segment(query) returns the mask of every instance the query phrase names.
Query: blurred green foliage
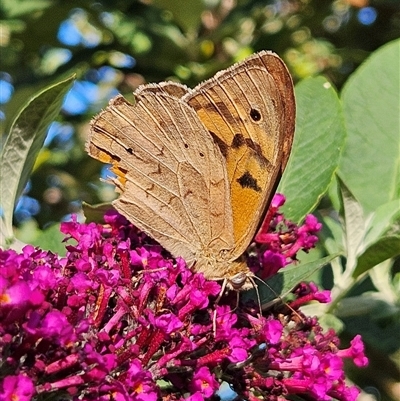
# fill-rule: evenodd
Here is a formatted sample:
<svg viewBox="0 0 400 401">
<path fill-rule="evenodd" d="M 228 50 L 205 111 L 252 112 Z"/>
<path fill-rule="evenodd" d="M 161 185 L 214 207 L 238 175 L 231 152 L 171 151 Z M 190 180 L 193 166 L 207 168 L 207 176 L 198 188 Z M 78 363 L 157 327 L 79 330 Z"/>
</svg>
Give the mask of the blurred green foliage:
<svg viewBox="0 0 400 401">
<path fill-rule="evenodd" d="M 192 86 L 223 68 L 261 49 L 273 50 L 284 58 L 296 80 L 312 75 L 323 74 L 339 89 L 348 76 L 372 51 L 386 42 L 400 36 L 400 7 L 396 0 L 368 0 L 297 0 L 267 1 L 245 0 L 199 0 L 107 1 L 3 0 L 0 4 L 0 44 L 1 48 L 0 79 L 12 85 L 14 95 L 0 107 L 5 117 L 1 124 L 3 131 L 11 125 L 9 120 L 29 97 L 45 86 L 76 73 L 78 80 L 59 120 L 60 124 L 54 127 L 37 161 L 28 191 L 17 209 L 15 224 L 19 225 L 34 215 L 40 227 L 58 221 L 68 214 L 79 212 L 81 199 L 91 203 L 110 200 L 114 195 L 112 189 L 99 182 L 98 175 L 101 167 L 97 162 L 88 159 L 83 149 L 89 119 L 118 91 L 128 95 L 141 83 L 171 79 L 178 80 Z"/>
</svg>

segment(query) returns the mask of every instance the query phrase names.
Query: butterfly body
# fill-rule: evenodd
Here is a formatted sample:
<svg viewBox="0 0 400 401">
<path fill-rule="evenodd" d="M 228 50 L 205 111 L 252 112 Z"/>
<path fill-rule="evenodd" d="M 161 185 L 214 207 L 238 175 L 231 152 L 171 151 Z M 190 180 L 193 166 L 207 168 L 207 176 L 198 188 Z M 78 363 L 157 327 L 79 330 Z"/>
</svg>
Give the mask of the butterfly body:
<svg viewBox="0 0 400 401">
<path fill-rule="evenodd" d="M 144 85 L 135 92 L 136 102 L 133 106 L 121 96 L 112 99 L 108 107 L 92 120 L 87 149 L 91 156 L 111 165 L 116 177 L 113 181 L 121 195 L 112 205 L 140 229 L 156 240 L 173 255 L 183 257 L 192 268 L 213 280 L 227 280 L 227 286 L 234 289 L 246 289 L 252 287 L 249 279 L 253 275 L 247 266 L 243 256 L 259 225 L 288 159 L 294 131 L 294 101 L 292 81 L 282 60 L 271 52 L 261 52 L 234 66 L 221 72 L 193 89 L 172 82 Z"/>
</svg>

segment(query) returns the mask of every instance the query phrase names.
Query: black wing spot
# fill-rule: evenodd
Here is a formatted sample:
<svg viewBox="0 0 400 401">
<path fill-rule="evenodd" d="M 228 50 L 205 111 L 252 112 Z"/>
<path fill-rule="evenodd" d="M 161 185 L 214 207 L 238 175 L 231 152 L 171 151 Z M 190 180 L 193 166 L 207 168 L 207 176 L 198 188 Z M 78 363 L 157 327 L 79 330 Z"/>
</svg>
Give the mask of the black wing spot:
<svg viewBox="0 0 400 401">
<path fill-rule="evenodd" d="M 228 149 L 229 149 L 227 144 L 213 132 L 211 131 L 209 131 L 209 133 L 212 137 L 214 141 L 214 142 L 219 148 L 223 156 L 226 158 L 228 154 Z"/>
<path fill-rule="evenodd" d="M 254 155 L 259 164 L 264 167 L 265 167 L 271 164 L 270 163 L 266 157 L 264 156 L 261 148 L 259 144 L 253 141 L 249 138 L 246 138 L 246 144 L 254 153 Z"/>
<path fill-rule="evenodd" d="M 259 192 L 262 190 L 261 189 L 258 185 L 257 181 L 247 170 L 241 177 L 237 179 L 237 181 L 243 189 L 244 188 L 248 188 L 252 189 L 257 192 Z"/>
<path fill-rule="evenodd" d="M 235 134 L 231 144 L 232 148 L 237 149 L 244 145 L 246 141 L 243 135 L 239 133 L 238 133 L 236 134 Z"/>
<path fill-rule="evenodd" d="M 133 149 L 131 148 L 127 148 L 126 150 L 129 154 L 133 155 Z"/>
<path fill-rule="evenodd" d="M 189 146 L 187 143 L 184 143 L 184 146 L 186 149 L 190 147 Z"/>
<path fill-rule="evenodd" d="M 250 117 L 251 117 L 253 121 L 257 122 L 261 120 L 262 116 L 259 110 L 252 108 L 250 111 Z"/>
<path fill-rule="evenodd" d="M 238 149 L 242 147 L 242 146 L 246 146 L 250 149 L 252 150 L 254 156 L 260 165 L 264 167 L 269 165 L 270 164 L 263 154 L 262 150 L 259 144 L 255 142 L 250 138 L 245 138 L 242 134 L 239 133 L 235 134 L 231 144 L 232 149 Z"/>
<path fill-rule="evenodd" d="M 200 157 L 204 157 L 204 153 L 200 152 L 199 153 Z"/>
</svg>

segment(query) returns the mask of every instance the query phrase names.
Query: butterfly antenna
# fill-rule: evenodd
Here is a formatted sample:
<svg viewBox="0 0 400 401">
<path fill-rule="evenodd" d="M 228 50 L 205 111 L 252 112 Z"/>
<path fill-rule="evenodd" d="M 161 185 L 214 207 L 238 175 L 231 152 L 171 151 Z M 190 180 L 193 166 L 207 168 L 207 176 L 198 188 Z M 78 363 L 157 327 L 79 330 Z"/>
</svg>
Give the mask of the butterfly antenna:
<svg viewBox="0 0 400 401">
<path fill-rule="evenodd" d="M 255 281 L 252 276 L 251 278 L 250 275 L 248 278 L 254 289 L 256 293 L 258 304 L 259 308 L 260 316 L 262 316 L 262 308 L 261 301 L 258 289 L 258 287 L 255 282 Z M 257 278 L 259 277 L 255 276 L 253 277 Z"/>
<path fill-rule="evenodd" d="M 226 279 L 224 279 L 223 282 L 220 293 L 219 294 L 215 302 L 215 304 L 218 304 L 222 297 L 226 288 L 228 280 Z"/>
</svg>

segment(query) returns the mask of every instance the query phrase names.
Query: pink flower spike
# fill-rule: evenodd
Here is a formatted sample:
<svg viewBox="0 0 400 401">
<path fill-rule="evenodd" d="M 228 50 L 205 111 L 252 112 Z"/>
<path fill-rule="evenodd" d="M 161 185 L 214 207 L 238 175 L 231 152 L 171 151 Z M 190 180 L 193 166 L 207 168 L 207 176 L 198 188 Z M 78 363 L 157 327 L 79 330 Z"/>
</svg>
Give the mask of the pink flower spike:
<svg viewBox="0 0 400 401">
<path fill-rule="evenodd" d="M 232 332 L 232 337 L 229 342 L 229 345 L 231 349 L 231 353 L 228 358 L 233 363 L 239 363 L 244 361 L 247 359 L 248 355 L 249 344 L 246 343 L 241 337 L 239 333 L 235 334 L 234 336 Z"/>
<path fill-rule="evenodd" d="M 156 401 L 161 399 L 179 401 L 203 401 L 219 397 L 225 379 L 236 398 L 257 401 L 261 398 L 282 401 L 289 395 L 303 395 L 311 400 L 328 400 L 355 401 L 356 389 L 344 386 L 343 358 L 353 358 L 360 367 L 366 364 L 363 344 L 359 336 L 353 340 L 349 349 L 338 351 L 339 339 L 333 329 L 325 331 L 316 318 L 293 312 L 296 301 L 301 305 L 307 301 L 328 302 L 330 293 L 318 289 L 313 283 L 300 285 L 294 291 L 295 300 L 290 303 L 291 308 L 273 308 L 260 311 L 254 300 L 243 298 L 238 305 L 235 293 L 227 291 L 219 297 L 221 291 L 220 284 L 190 270 L 182 258 L 175 259 L 158 244 L 114 211 L 105 216 L 106 224 L 63 223 L 63 230 L 71 241 L 65 257 L 27 245 L 21 253 L 0 250 L 1 338 L 1 358 L 9 377 L 4 376 L 0 384 L 0 401 L 29 401 L 37 392 L 43 398 L 67 395 L 75 399 L 107 401 L 111 397 L 117 401 Z M 284 200 L 284 196 L 276 196 L 264 222 L 263 242 L 255 241 L 243 256 L 252 272 L 266 270 L 271 274 L 295 260 L 297 251 L 303 247 L 306 251 L 315 243 L 319 222 L 311 215 L 301 227 L 287 220 L 278 210 Z"/>
<path fill-rule="evenodd" d="M 265 328 L 265 332 L 266 332 L 265 336 L 268 341 L 272 344 L 278 344 L 281 338 L 283 331 L 283 327 L 279 320 L 268 320 L 266 323 Z"/>
<path fill-rule="evenodd" d="M 342 358 L 352 358 L 356 366 L 360 367 L 364 367 L 368 365 L 368 359 L 364 353 L 365 349 L 364 348 L 364 343 L 363 343 L 360 335 L 356 335 L 350 343 L 352 345 L 347 349 L 339 350 L 337 354 L 339 356 Z"/>
<path fill-rule="evenodd" d="M 262 255 L 262 270 L 260 276 L 264 279 L 271 277 L 279 271 L 283 267 L 287 264 L 285 256 L 279 253 L 268 250 Z"/>
<path fill-rule="evenodd" d="M 181 398 L 181 401 L 203 401 L 205 400 L 201 392 L 197 392 L 186 398 Z"/>
<path fill-rule="evenodd" d="M 171 313 L 165 313 L 159 316 L 155 316 L 150 311 L 148 318 L 150 323 L 156 328 L 161 330 L 166 335 L 178 330 L 184 325 L 176 316 Z"/>
<path fill-rule="evenodd" d="M 219 384 L 211 373 L 208 367 L 203 366 L 195 372 L 190 387 L 193 392 L 200 391 L 204 397 L 211 397 L 215 391 L 219 388 Z"/>
<path fill-rule="evenodd" d="M 57 311 L 53 311 L 48 313 L 45 317 L 42 322 L 42 328 L 44 335 L 53 337 L 57 336 L 60 342 L 60 343 L 67 344 L 75 340 L 75 336 L 73 332 L 73 328 L 67 320 L 64 314 Z"/>
<path fill-rule="evenodd" d="M 283 194 L 277 193 L 273 196 L 270 207 L 272 207 L 276 209 L 278 209 L 282 206 L 283 206 L 286 200 L 285 196 Z"/>
<path fill-rule="evenodd" d="M 156 401 L 158 397 L 156 386 L 152 379 L 151 374 L 149 371 L 144 370 L 139 361 L 134 360 L 130 363 L 130 367 L 128 371 L 128 376 L 127 383 L 131 389 L 131 397 L 133 397 L 128 399 L 140 401 Z"/>
<path fill-rule="evenodd" d="M 12 401 L 16 400 L 21 401 L 30 401 L 35 392 L 35 388 L 31 379 L 21 374 L 17 376 L 6 376 L 3 381 L 1 385 L 0 394 L 0 400 L 5 401 Z"/>
<path fill-rule="evenodd" d="M 307 226 L 308 230 L 315 233 L 321 230 L 322 226 L 322 225 L 314 215 L 310 214 L 308 214 L 305 219 L 305 225 Z"/>
<path fill-rule="evenodd" d="M 328 392 L 329 395 L 334 398 L 343 401 L 355 401 L 357 400 L 360 393 L 360 390 L 356 387 L 354 386 L 348 387 L 342 382 L 336 386 Z"/>
</svg>

